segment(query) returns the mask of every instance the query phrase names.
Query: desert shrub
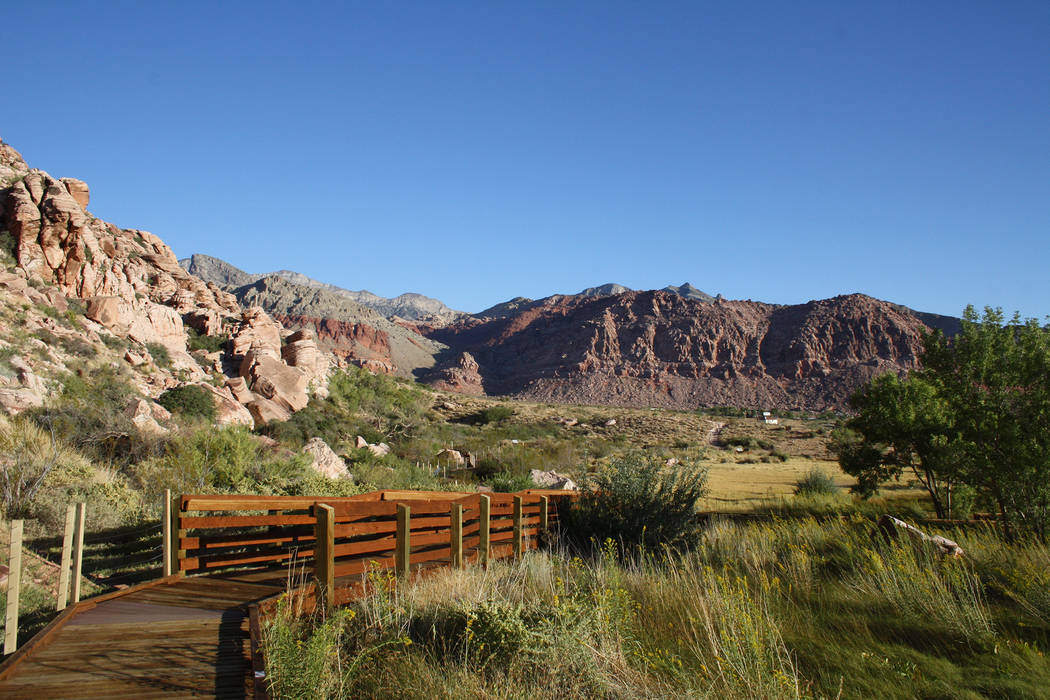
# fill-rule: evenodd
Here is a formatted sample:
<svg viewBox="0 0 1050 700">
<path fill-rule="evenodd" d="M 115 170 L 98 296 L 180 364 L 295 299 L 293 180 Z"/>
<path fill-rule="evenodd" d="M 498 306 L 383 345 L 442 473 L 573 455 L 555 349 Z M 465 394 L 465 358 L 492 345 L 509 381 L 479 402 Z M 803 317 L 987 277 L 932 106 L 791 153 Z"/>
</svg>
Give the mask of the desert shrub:
<svg viewBox="0 0 1050 700">
<path fill-rule="evenodd" d="M 476 416 L 476 422 L 483 425 L 498 423 L 505 421 L 515 414 L 512 407 L 504 405 L 496 405 L 484 409 L 478 412 Z"/>
<path fill-rule="evenodd" d="M 707 472 L 699 466 L 682 463 L 673 468 L 666 468 L 636 455 L 630 455 L 613 461 L 608 468 L 587 476 L 583 483 L 583 493 L 573 505 L 563 513 L 564 532 L 575 547 L 585 547 L 611 539 L 625 549 L 641 546 L 655 549 L 685 545 L 696 532 L 695 505 L 706 492 Z"/>
<path fill-rule="evenodd" d="M 172 413 L 191 418 L 197 417 L 210 421 L 215 420 L 216 410 L 214 399 L 210 391 L 198 385 L 185 385 L 166 390 L 158 397 L 157 402 Z"/>
<path fill-rule="evenodd" d="M 141 498 L 118 473 L 94 465 L 78 452 L 56 437 L 55 432 L 42 430 L 35 422 L 24 418 L 8 419 L 0 416 L 0 494 L 3 517 L 32 519 L 40 522 L 45 531 L 62 527 L 67 504 L 84 501 L 88 506 L 90 525 L 95 528 L 123 525 L 141 518 Z"/>
<path fill-rule="evenodd" d="M 833 495 L 839 492 L 839 488 L 834 482 L 833 478 L 824 470 L 817 468 L 813 468 L 806 473 L 795 485 L 794 493 L 798 496 L 808 497 Z"/>
<path fill-rule="evenodd" d="M 132 472 L 141 489 L 153 500 L 166 488 L 176 493 L 225 492 L 283 494 L 299 491 L 299 485 L 305 477 L 309 458 L 297 453 L 270 450 L 243 426 L 230 426 L 224 428 L 204 427 L 180 435 L 179 439 L 169 441 L 161 455 L 144 461 L 132 467 Z"/>
<path fill-rule="evenodd" d="M 47 402 L 44 407 L 28 410 L 24 415 L 46 431 L 52 432 L 59 441 L 76 449 L 92 460 L 103 463 L 130 464 L 158 452 L 163 441 L 160 437 L 139 432 L 126 413 L 128 402 L 138 394 L 130 383 L 124 369 L 105 364 L 96 367 L 84 366 L 59 378 L 60 394 Z"/>
<path fill-rule="evenodd" d="M 751 436 L 731 436 L 722 438 L 721 442 L 724 446 L 737 447 L 741 447 L 748 450 L 755 449 L 771 450 L 775 447 L 771 442 Z"/>
<path fill-rule="evenodd" d="M 494 491 L 504 493 L 511 493 L 533 488 L 536 486 L 527 474 L 516 474 L 508 472 L 498 472 L 490 477 L 485 481 Z"/>
<path fill-rule="evenodd" d="M 117 351 L 124 351 L 127 347 L 127 342 L 123 339 L 111 334 L 107 332 L 103 332 L 98 334 L 104 345 L 105 345 L 112 350 Z"/>
<path fill-rule="evenodd" d="M 14 236 L 7 229 L 0 232 L 0 261 L 11 262 L 15 262 L 17 243 Z"/>
<path fill-rule="evenodd" d="M 170 368 L 172 363 L 171 355 L 167 347 L 159 343 L 147 343 L 145 347 L 153 359 L 154 363 L 159 367 L 164 368 Z"/>
<path fill-rule="evenodd" d="M 222 351 L 229 338 L 227 335 L 215 335 L 215 336 L 203 334 L 188 325 L 185 329 L 187 336 L 187 346 L 190 351 L 199 350 L 203 350 L 210 353 Z"/>
<path fill-rule="evenodd" d="M 772 449 L 769 454 L 769 457 L 773 460 L 781 462 L 787 462 L 790 456 L 786 453 L 777 449 Z"/>
</svg>

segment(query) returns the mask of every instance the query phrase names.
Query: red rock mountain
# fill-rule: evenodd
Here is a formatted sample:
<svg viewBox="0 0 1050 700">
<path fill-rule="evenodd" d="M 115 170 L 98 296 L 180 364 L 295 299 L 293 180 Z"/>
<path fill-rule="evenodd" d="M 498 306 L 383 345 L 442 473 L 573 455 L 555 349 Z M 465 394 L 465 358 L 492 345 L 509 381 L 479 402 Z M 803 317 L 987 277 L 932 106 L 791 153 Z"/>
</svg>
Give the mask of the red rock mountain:
<svg viewBox="0 0 1050 700">
<path fill-rule="evenodd" d="M 843 407 L 851 392 L 871 377 L 888 371 L 899 372 L 916 367 L 926 325 L 908 309 L 858 294 L 785 307 L 747 301 L 702 302 L 659 290 L 600 297 L 556 296 L 529 304 L 505 317 L 467 320 L 440 328 L 420 327 L 421 332 L 451 347 L 444 362 L 424 378 L 433 385 L 455 391 L 509 395 L 544 401 L 686 408 L 727 405 L 732 406 L 820 410 Z"/>
</svg>

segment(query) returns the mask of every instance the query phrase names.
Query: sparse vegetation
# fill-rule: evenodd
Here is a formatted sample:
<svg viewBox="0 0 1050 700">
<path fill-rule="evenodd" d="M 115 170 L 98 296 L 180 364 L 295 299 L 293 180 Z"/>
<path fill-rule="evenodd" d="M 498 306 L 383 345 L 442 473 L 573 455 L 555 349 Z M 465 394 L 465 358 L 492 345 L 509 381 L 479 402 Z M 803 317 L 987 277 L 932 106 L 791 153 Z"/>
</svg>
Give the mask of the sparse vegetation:
<svg viewBox="0 0 1050 700">
<path fill-rule="evenodd" d="M 147 343 L 145 347 L 151 357 L 156 365 L 161 368 L 170 368 L 172 363 L 170 352 L 167 347 L 159 343 Z"/>
</svg>

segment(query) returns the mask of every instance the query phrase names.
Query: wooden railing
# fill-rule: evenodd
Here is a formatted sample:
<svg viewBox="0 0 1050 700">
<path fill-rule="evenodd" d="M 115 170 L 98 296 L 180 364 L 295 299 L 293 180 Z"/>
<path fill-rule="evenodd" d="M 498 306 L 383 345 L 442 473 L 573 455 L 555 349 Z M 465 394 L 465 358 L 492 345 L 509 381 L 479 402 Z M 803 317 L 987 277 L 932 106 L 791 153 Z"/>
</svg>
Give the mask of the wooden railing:
<svg viewBox="0 0 1050 700">
<path fill-rule="evenodd" d="M 371 571 L 393 569 L 401 577 L 423 566 L 442 565 L 461 566 L 473 561 L 484 565 L 493 559 L 518 556 L 535 547 L 558 523 L 558 502 L 572 496 L 564 491 L 531 490 L 512 494 L 491 494 L 386 490 L 342 498 L 220 495 L 185 495 L 174 498 L 165 544 L 165 573 L 204 574 L 236 571 L 241 575 L 300 566 L 313 573 L 320 600 L 330 606 L 337 579 L 360 576 Z"/>
</svg>

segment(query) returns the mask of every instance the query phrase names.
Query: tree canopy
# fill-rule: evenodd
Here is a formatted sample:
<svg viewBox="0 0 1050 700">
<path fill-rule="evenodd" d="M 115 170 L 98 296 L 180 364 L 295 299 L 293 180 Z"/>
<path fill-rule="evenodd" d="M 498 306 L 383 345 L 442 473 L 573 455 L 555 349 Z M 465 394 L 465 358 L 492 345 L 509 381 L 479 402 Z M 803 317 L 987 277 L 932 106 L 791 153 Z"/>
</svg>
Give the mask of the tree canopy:
<svg viewBox="0 0 1050 700">
<path fill-rule="evenodd" d="M 857 413 L 838 436 L 839 461 L 845 471 L 859 479 L 855 491 L 868 497 L 887 481 L 899 479 L 908 471 L 915 476 L 929 494 L 939 517 L 951 517 L 956 510 L 953 498 L 961 490 L 972 489 L 986 506 L 996 509 L 1008 533 L 1029 532 L 1045 540 L 1050 531 L 1050 326 L 1041 326 L 1033 319 L 1023 320 L 1017 315 L 1005 322 L 1001 310 L 988 308 L 980 317 L 971 305 L 964 311 L 960 333 L 951 339 L 936 331 L 924 338 L 923 367 L 903 378 L 892 375 L 879 376 L 856 392 L 849 403 Z"/>
</svg>

